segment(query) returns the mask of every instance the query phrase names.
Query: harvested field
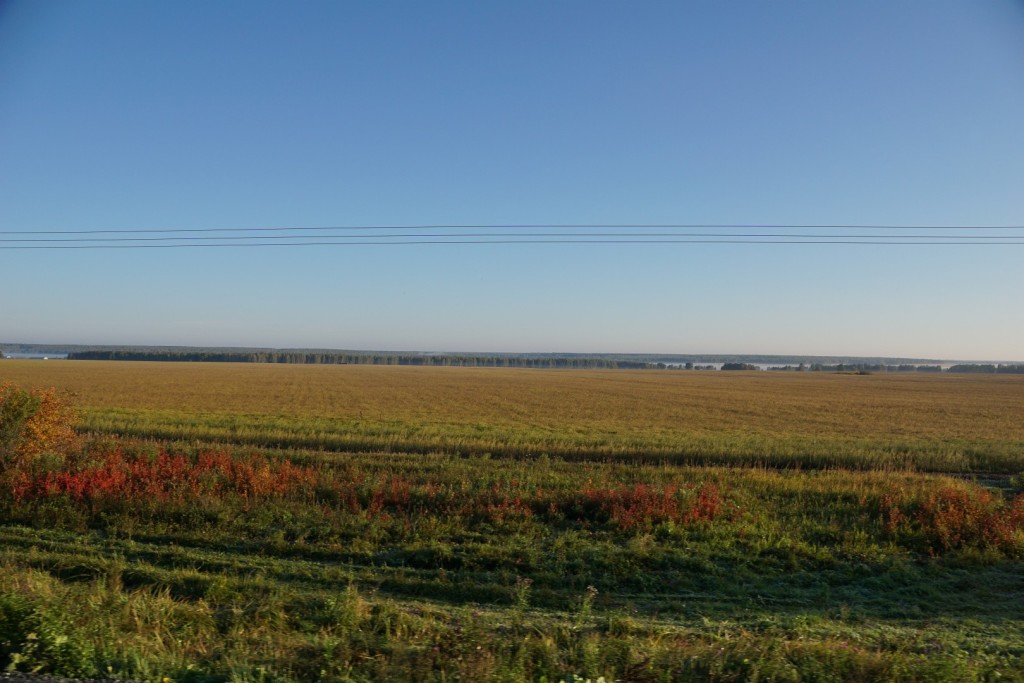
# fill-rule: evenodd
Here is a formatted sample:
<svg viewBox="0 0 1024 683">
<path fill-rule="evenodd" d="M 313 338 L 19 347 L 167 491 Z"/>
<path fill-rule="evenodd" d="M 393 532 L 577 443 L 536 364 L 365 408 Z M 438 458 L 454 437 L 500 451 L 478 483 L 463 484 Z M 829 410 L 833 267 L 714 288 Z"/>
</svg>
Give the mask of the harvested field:
<svg viewBox="0 0 1024 683">
<path fill-rule="evenodd" d="M 1024 484 L 1021 480 L 1020 378 L 563 371 L 2 361 L 0 379 L 73 391 L 84 413 L 82 444 L 69 451 L 7 466 L 0 475 L 0 662 L 17 671 L 146 681 L 591 680 L 961 681 L 1024 680 Z"/>
<path fill-rule="evenodd" d="M 879 374 L 868 376 L 809 373 L 641 371 L 566 371 L 366 366 L 314 366 L 77 361 L 4 361 L 0 378 L 35 386 L 56 386 L 74 393 L 84 413 L 84 429 L 103 434 L 343 451 L 443 452 L 521 457 L 543 454 L 574 458 L 632 457 L 692 464 L 731 464 L 811 467 L 886 468 L 947 472 L 1016 472 L 1024 468 L 1024 377 Z"/>
</svg>

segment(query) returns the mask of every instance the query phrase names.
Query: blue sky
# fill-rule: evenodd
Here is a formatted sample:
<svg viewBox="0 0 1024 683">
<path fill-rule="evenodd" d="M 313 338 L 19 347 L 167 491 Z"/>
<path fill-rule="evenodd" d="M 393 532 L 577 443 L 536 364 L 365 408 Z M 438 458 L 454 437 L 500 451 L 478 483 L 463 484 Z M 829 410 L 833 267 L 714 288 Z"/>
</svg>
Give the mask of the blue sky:
<svg viewBox="0 0 1024 683">
<path fill-rule="evenodd" d="M 0 3 L 0 231 L 109 230 L 443 224 L 668 223 L 1024 225 L 1024 3 L 1008 1 L 704 2 L 175 2 L 17 0 Z M 1024 360 L 1024 243 L 999 246 L 624 244 L 312 246 L 216 249 L 0 250 L 0 342 L 166 344 L 431 350 L 830 354 Z"/>
</svg>

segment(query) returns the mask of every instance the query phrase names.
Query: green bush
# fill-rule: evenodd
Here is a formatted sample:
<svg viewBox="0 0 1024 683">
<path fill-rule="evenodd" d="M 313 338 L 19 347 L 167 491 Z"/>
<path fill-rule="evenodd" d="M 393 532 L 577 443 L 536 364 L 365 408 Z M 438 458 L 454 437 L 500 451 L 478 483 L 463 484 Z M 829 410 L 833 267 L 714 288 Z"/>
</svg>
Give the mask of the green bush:
<svg viewBox="0 0 1024 683">
<path fill-rule="evenodd" d="M 93 647 L 74 627 L 62 609 L 47 609 L 20 595 L 0 595 L 0 663 L 8 671 L 46 672 L 69 676 L 87 676 L 95 673 L 95 653 Z"/>
</svg>

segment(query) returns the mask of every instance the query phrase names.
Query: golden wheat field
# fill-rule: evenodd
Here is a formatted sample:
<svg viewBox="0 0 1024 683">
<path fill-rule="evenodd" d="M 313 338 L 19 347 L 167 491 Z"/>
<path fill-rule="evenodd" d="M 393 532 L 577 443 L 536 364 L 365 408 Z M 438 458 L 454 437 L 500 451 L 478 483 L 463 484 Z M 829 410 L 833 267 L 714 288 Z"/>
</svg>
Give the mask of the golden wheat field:
<svg viewBox="0 0 1024 683">
<path fill-rule="evenodd" d="M 158 438 L 180 438 L 334 450 L 470 451 L 512 455 L 543 453 L 584 456 L 651 455 L 701 462 L 754 462 L 817 466 L 904 467 L 942 471 L 992 470 L 1013 472 L 1024 468 L 1024 377 L 983 375 L 879 374 L 867 376 L 819 373 L 548 370 L 249 364 L 7 360 L 0 364 L 0 378 L 31 386 L 55 386 L 73 394 L 89 431 Z"/>
</svg>

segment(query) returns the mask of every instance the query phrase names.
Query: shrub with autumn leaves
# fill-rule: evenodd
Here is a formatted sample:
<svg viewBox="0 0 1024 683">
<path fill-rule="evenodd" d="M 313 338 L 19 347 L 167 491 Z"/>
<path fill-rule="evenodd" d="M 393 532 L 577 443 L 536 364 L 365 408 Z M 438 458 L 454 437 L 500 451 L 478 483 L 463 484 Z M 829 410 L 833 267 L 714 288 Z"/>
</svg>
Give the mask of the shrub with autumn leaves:
<svg viewBox="0 0 1024 683">
<path fill-rule="evenodd" d="M 27 389 L 7 382 L 0 384 L 0 471 L 14 468 L 27 470 L 47 455 L 61 461 L 79 448 L 79 439 L 74 428 L 78 416 L 68 397 L 54 388 L 40 389 Z"/>
<path fill-rule="evenodd" d="M 901 543 L 919 547 L 934 555 L 965 549 L 992 549 L 1014 557 L 1024 556 L 1024 493 L 1009 500 L 999 493 L 971 482 L 951 482 L 925 491 L 909 492 L 897 486 L 879 499 L 877 510 L 877 518 L 880 525 L 891 538 L 898 539 Z"/>
</svg>

